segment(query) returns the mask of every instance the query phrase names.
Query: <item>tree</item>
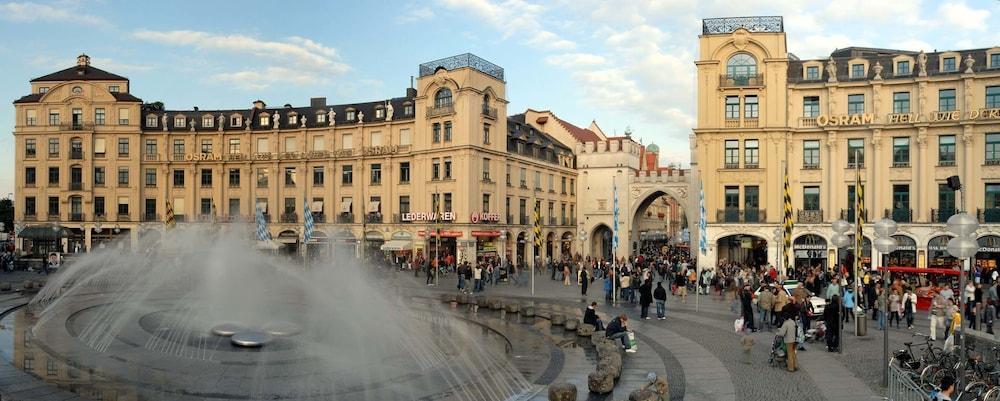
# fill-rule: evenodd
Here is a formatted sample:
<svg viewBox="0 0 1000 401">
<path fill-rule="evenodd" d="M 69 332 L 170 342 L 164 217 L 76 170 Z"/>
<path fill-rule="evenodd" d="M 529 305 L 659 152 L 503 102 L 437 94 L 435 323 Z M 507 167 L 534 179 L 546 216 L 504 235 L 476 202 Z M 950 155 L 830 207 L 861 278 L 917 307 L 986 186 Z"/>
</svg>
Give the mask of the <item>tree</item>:
<svg viewBox="0 0 1000 401">
<path fill-rule="evenodd" d="M 142 106 L 145 110 L 154 111 L 163 111 L 165 106 L 163 102 L 157 101 L 156 102 L 146 103 Z"/>
<path fill-rule="evenodd" d="M 0 222 L 3 222 L 5 232 L 12 232 L 13 230 L 14 209 L 13 202 L 10 198 L 0 199 Z"/>
</svg>

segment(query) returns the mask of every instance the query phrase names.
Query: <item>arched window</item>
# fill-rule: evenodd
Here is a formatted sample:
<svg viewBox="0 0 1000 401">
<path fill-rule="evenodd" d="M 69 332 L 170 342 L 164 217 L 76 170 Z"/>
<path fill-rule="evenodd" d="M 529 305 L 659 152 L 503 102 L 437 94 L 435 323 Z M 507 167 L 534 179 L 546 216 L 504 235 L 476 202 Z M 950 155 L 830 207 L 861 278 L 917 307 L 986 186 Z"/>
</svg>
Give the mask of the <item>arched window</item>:
<svg viewBox="0 0 1000 401">
<path fill-rule="evenodd" d="M 739 53 L 731 56 L 727 63 L 727 75 L 731 77 L 745 77 L 757 75 L 757 63 L 753 56 L 746 53 Z"/>
<path fill-rule="evenodd" d="M 436 92 L 435 97 L 435 107 L 448 107 L 452 105 L 452 94 L 449 88 L 442 88 Z"/>
</svg>

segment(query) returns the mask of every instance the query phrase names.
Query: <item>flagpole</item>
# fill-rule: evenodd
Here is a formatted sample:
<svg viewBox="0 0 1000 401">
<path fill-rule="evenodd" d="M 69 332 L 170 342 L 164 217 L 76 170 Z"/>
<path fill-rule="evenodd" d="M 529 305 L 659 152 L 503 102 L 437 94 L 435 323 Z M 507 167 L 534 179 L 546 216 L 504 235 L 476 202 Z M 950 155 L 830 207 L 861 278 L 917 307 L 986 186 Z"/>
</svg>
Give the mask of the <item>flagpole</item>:
<svg viewBox="0 0 1000 401">
<path fill-rule="evenodd" d="M 855 228 L 854 275 L 854 281 L 855 293 L 854 297 L 855 331 L 856 336 L 860 336 L 860 323 L 858 322 L 860 311 L 862 288 L 861 289 L 860 265 L 862 258 L 864 238 L 863 237 L 863 226 L 864 218 L 863 201 L 864 191 L 861 186 L 860 175 L 859 151 L 855 149 L 855 163 L 856 177 L 855 200 L 855 209 L 856 213 L 855 220 Z"/>
<path fill-rule="evenodd" d="M 618 229 L 617 197 L 616 176 L 613 176 L 613 221 L 612 223 L 614 230 L 612 241 L 612 262 L 611 266 L 612 272 L 612 306 L 617 302 L 617 278 L 618 274 L 617 263 Z"/>
</svg>

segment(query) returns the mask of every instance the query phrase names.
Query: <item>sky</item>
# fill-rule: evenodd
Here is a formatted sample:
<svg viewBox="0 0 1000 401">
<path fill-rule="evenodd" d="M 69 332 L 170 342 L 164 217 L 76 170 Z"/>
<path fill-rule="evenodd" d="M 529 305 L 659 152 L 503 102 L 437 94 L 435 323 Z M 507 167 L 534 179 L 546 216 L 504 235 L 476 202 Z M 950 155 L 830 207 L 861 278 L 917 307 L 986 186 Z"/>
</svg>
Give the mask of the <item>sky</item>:
<svg viewBox="0 0 1000 401">
<path fill-rule="evenodd" d="M 803 59 L 824 58 L 837 47 L 866 46 L 932 51 L 1000 46 L 1000 0 L 899 1 L 685 0 L 515 0 L 242 1 L 238 3 L 203 1 L 106 1 L 0 2 L 0 90 L 9 102 L 29 93 L 30 79 L 75 65 L 75 57 L 83 52 L 91 56 L 93 66 L 130 78 L 131 93 L 148 102 L 161 101 L 169 108 L 247 108 L 258 98 L 269 104 L 308 105 L 309 97 L 326 97 L 331 105 L 403 96 L 420 63 L 469 51 L 506 69 L 508 114 L 531 109 L 552 111 L 565 120 L 585 128 L 594 119 L 609 136 L 629 130 L 645 144 L 659 144 L 662 163 L 689 163 L 689 136 L 695 120 L 695 65 L 702 18 L 759 15 L 783 15 L 789 51 Z M 0 183 L 0 199 L 14 191 L 13 106 L 0 107 Z"/>
</svg>

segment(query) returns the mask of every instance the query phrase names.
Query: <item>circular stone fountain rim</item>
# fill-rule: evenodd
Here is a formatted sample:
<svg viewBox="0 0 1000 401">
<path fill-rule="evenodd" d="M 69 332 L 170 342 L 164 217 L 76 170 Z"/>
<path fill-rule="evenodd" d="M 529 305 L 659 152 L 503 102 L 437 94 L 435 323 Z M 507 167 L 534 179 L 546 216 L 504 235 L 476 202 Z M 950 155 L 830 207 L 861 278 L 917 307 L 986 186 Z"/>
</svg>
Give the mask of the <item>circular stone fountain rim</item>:
<svg viewBox="0 0 1000 401">
<path fill-rule="evenodd" d="M 216 326 L 212 327 L 211 332 L 216 335 L 224 337 L 231 337 L 236 334 L 240 332 L 247 331 L 248 327 L 243 324 L 235 322 L 226 322 L 215 325 Z"/>
<path fill-rule="evenodd" d="M 273 337 L 261 331 L 251 330 L 246 331 L 242 331 L 235 334 L 231 337 L 231 343 L 236 346 L 251 348 L 261 347 L 271 342 Z"/>
</svg>

